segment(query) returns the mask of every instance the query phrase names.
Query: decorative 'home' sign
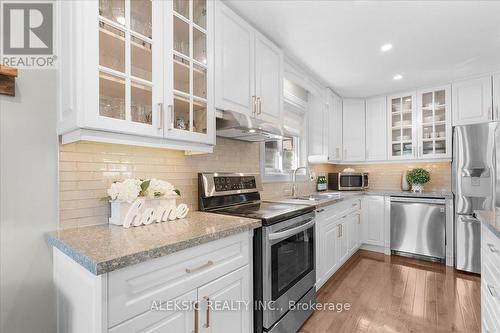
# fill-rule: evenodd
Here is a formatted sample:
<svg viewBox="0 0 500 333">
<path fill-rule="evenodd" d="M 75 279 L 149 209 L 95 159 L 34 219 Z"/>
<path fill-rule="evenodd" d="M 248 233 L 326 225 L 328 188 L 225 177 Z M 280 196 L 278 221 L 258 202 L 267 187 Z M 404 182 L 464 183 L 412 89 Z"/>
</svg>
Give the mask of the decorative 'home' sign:
<svg viewBox="0 0 500 333">
<path fill-rule="evenodd" d="M 122 225 L 126 228 L 133 226 L 148 225 L 155 222 L 157 223 L 176 220 L 174 219 L 181 219 L 186 217 L 189 210 L 186 204 L 181 204 L 177 206 L 172 203 L 167 201 L 167 203 L 158 205 L 155 207 L 146 207 L 146 200 L 143 198 L 138 198 L 130 205 L 124 216 Z"/>
</svg>

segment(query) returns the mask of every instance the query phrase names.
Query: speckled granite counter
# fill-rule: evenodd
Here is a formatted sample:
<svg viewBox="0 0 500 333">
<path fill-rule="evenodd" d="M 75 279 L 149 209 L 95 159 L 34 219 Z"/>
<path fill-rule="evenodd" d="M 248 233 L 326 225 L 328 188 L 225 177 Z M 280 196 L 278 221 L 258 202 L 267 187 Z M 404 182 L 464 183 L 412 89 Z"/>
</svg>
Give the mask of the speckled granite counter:
<svg viewBox="0 0 500 333">
<path fill-rule="evenodd" d="M 452 199 L 454 195 L 450 192 L 440 191 L 441 192 L 433 191 L 431 192 L 415 193 L 407 191 L 381 190 L 366 190 L 362 191 L 330 191 L 314 193 L 312 195 L 324 196 L 325 197 L 318 200 L 300 200 L 289 198 L 283 198 L 270 201 L 290 203 L 303 204 L 314 206 L 317 208 L 325 207 L 336 203 L 345 200 L 358 196 L 369 195 L 392 196 L 417 197 L 422 198 L 437 198 Z M 327 197 L 328 193 L 332 195 L 332 197 Z"/>
<path fill-rule="evenodd" d="M 399 196 L 411 197 L 432 198 L 438 198 L 453 199 L 453 193 L 446 191 L 431 191 L 420 193 L 416 193 L 408 191 L 404 191 L 382 190 L 373 190 L 369 189 L 362 192 L 367 195 L 376 195 Z"/>
<path fill-rule="evenodd" d="M 46 233 L 45 238 L 50 244 L 57 248 L 94 274 L 98 275 L 182 250 L 235 234 L 260 227 L 261 220 L 199 212 L 191 212 L 185 219 L 161 223 L 155 223 L 147 226 L 133 227 L 129 229 L 109 224 L 59 230 Z"/>
<path fill-rule="evenodd" d="M 492 231 L 492 233 L 498 237 L 500 240 L 500 225 L 497 225 L 496 216 L 494 211 L 476 210 L 474 212 L 479 220 Z"/>
</svg>

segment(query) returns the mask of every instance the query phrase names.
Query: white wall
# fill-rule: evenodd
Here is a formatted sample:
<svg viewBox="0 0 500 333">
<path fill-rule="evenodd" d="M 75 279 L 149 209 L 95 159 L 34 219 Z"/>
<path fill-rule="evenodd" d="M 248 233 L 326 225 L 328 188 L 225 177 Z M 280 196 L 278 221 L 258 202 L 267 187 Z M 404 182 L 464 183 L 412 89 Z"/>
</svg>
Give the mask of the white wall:
<svg viewBox="0 0 500 333">
<path fill-rule="evenodd" d="M 54 70 L 20 70 L 16 83 L 16 97 L 0 96 L 0 332 L 17 333 L 37 332 L 42 333 L 56 333 L 56 312 L 55 299 L 52 283 L 52 264 L 50 248 L 43 239 L 43 233 L 57 228 L 57 188 L 58 145 L 56 133 L 56 76 Z"/>
</svg>

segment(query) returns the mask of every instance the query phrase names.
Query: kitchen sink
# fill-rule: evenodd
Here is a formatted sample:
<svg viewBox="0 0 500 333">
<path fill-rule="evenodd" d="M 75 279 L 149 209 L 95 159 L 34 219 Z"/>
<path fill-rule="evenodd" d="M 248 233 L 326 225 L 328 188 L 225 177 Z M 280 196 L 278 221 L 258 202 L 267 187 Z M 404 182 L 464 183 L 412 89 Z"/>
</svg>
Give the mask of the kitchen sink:
<svg viewBox="0 0 500 333">
<path fill-rule="evenodd" d="M 340 196 L 340 194 L 336 193 L 326 193 L 322 194 L 314 194 L 306 196 L 299 196 L 291 198 L 293 200 L 299 200 L 318 201 L 333 199 L 341 197 Z"/>
</svg>

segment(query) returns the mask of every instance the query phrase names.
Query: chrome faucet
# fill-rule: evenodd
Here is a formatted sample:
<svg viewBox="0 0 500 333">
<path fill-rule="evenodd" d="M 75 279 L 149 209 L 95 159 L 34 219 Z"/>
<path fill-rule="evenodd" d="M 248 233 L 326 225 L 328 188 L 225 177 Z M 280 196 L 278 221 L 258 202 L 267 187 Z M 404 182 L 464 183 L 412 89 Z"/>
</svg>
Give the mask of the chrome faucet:
<svg viewBox="0 0 500 333">
<path fill-rule="evenodd" d="M 292 180 L 293 184 L 292 187 L 292 195 L 294 198 L 297 194 L 297 191 L 296 176 L 298 170 L 303 169 L 307 172 L 305 173 L 310 175 L 310 171 L 308 167 L 306 166 L 301 166 L 303 167 L 299 167 L 294 170 Z"/>
</svg>

